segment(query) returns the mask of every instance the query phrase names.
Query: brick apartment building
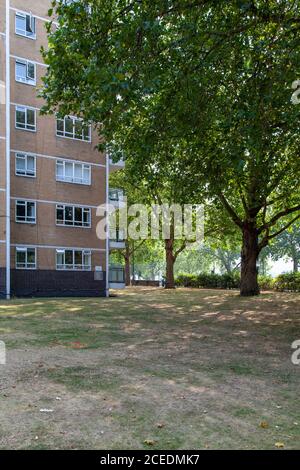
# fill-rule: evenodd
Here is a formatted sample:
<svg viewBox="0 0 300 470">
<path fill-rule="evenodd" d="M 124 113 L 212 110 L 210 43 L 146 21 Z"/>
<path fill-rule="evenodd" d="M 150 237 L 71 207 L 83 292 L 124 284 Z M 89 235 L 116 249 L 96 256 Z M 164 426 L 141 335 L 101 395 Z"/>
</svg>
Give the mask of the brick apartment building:
<svg viewBox="0 0 300 470">
<path fill-rule="evenodd" d="M 96 206 L 108 202 L 110 193 L 116 198 L 117 192 L 110 192 L 108 186 L 109 171 L 120 166 L 110 163 L 109 158 L 95 149 L 98 139 L 97 133 L 90 127 L 84 127 L 81 121 L 71 116 L 59 121 L 53 116 L 39 116 L 42 101 L 37 96 L 37 89 L 46 70 L 39 49 L 48 44 L 45 26 L 50 0 L 0 0 L 0 296 L 8 298 L 12 295 L 28 296 L 107 295 L 110 286 L 115 287 L 123 285 L 123 271 L 112 269 L 109 276 L 109 240 L 99 240 L 96 235 L 96 226 L 99 220 L 96 216 Z M 114 248 L 123 246 L 122 240 L 114 241 Z"/>
</svg>

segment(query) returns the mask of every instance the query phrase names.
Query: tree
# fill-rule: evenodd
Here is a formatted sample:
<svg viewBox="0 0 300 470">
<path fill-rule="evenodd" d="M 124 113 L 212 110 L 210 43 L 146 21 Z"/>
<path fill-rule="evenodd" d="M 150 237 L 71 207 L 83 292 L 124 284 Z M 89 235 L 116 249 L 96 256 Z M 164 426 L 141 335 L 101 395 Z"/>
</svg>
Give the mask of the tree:
<svg viewBox="0 0 300 470">
<path fill-rule="evenodd" d="M 152 127 L 160 130 L 154 140 L 179 142 L 190 157 L 185 170 L 190 175 L 189 189 L 201 188 L 208 199 L 225 209 L 242 236 L 241 263 L 241 295 L 257 295 L 259 291 L 257 279 L 257 262 L 260 252 L 269 242 L 289 228 L 300 216 L 299 191 L 300 164 L 298 152 L 300 142 L 299 107 L 291 104 L 291 85 L 300 66 L 299 32 L 300 28 L 299 1 L 271 0 L 206 1 L 175 0 L 131 1 L 86 0 L 66 6 L 60 1 L 56 10 L 60 27 L 49 35 L 49 49 L 43 53 L 49 68 L 43 94 L 47 101 L 44 111 L 54 110 L 63 115 L 74 113 L 98 124 L 102 135 L 108 142 L 121 129 L 130 131 L 132 120 L 140 123 L 141 134 L 144 128 L 142 119 L 146 116 Z"/>
<path fill-rule="evenodd" d="M 114 135 L 115 139 L 116 153 L 118 149 L 118 141 L 129 156 L 127 156 L 125 169 L 114 176 L 112 182 L 125 190 L 125 194 L 130 195 L 130 203 L 146 203 L 154 215 L 157 208 L 161 210 L 155 218 L 158 228 L 156 237 L 164 240 L 166 268 L 165 285 L 167 289 L 175 289 L 174 266 L 177 258 L 193 239 L 188 239 L 183 233 L 178 237 L 176 232 L 178 222 L 182 223 L 182 216 L 184 212 L 184 205 L 187 200 L 191 201 L 191 192 L 185 177 L 183 159 L 180 166 L 177 162 L 178 145 L 174 146 L 172 142 L 165 140 L 152 141 L 151 147 L 144 151 L 153 129 L 147 127 L 147 122 L 143 123 L 143 133 L 140 133 L 140 126 L 136 127 L 132 122 L 130 137 L 124 138 L 119 133 Z M 166 215 L 170 215 L 169 219 L 165 218 L 162 212 L 164 207 L 166 208 Z M 176 212 L 179 208 L 179 220 Z M 197 198 L 194 196 L 194 203 Z"/>
<path fill-rule="evenodd" d="M 300 255 L 300 227 L 299 223 L 295 223 L 286 231 L 279 235 L 270 248 L 271 257 L 276 260 L 286 257 L 293 261 L 293 272 L 295 273 L 299 271 Z"/>
</svg>

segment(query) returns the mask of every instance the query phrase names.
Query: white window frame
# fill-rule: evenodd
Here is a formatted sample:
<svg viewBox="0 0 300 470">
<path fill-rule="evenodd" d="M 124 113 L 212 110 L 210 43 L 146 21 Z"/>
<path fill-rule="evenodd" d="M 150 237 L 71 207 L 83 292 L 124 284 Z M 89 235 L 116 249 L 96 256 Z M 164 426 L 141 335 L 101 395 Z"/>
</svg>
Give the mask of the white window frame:
<svg viewBox="0 0 300 470">
<path fill-rule="evenodd" d="M 28 38 L 29 39 L 35 40 L 36 38 L 36 17 L 33 16 L 32 13 L 26 13 L 17 11 L 15 17 L 15 31 L 16 35 Z M 24 19 L 25 19 L 25 28 L 21 30 L 17 26 L 17 19 L 18 17 Z M 28 31 L 27 28 L 27 20 L 28 16 L 31 23 L 31 30 L 33 31 Z"/>
<path fill-rule="evenodd" d="M 36 156 L 32 154 L 18 152 L 18 153 L 15 154 L 15 175 L 18 176 L 31 178 L 35 178 L 36 176 Z M 24 159 L 25 161 L 25 169 L 23 174 L 21 171 L 20 169 L 18 173 L 17 164 L 18 159 Z M 33 158 L 34 160 L 34 174 L 30 174 L 32 170 L 28 170 L 28 157 Z"/>
<path fill-rule="evenodd" d="M 15 110 L 15 128 L 21 130 L 32 132 L 36 132 L 36 109 L 31 107 L 25 106 L 16 105 Z M 19 125 L 18 126 L 17 117 L 17 112 L 25 112 L 25 120 L 24 127 L 22 127 L 23 123 L 19 123 Z M 34 124 L 28 124 L 28 110 L 30 110 L 34 112 Z"/>
<path fill-rule="evenodd" d="M 16 223 L 17 223 L 32 224 L 30 225 L 36 224 L 36 203 L 37 202 L 30 200 L 19 199 L 15 201 L 15 219 Z M 18 217 L 17 212 L 18 206 L 25 206 L 25 213 L 24 220 L 19 220 Z M 28 208 L 27 204 L 34 204 L 34 218 L 29 218 L 34 220 L 28 220 L 29 216 L 28 215 Z"/>
<path fill-rule="evenodd" d="M 81 228 L 91 228 L 91 208 L 87 207 L 79 206 L 64 204 L 57 204 L 56 207 L 56 224 L 57 226 Z M 78 225 L 78 223 L 75 219 L 75 213 L 76 209 L 81 209 L 82 211 L 81 224 L 83 225 Z M 68 209 L 72 209 L 72 219 L 71 221 L 66 219 L 65 216 L 65 210 Z M 63 219 L 59 219 L 57 216 L 57 211 L 62 209 L 63 213 Z M 84 225 L 84 213 L 88 213 L 88 225 Z"/>
<path fill-rule="evenodd" d="M 87 249 L 57 249 L 56 252 L 56 270 L 61 271 L 91 271 L 92 266 L 91 265 L 91 261 L 92 255 L 91 250 Z M 65 261 L 66 251 L 72 252 L 72 264 L 66 264 Z M 82 259 L 82 263 L 80 264 L 76 264 L 75 261 L 75 253 L 81 252 Z M 58 255 L 62 255 L 63 257 L 63 263 L 58 263 Z M 84 257 L 88 256 L 89 261 L 88 265 L 84 264 Z"/>
<path fill-rule="evenodd" d="M 15 256 L 15 263 L 16 269 L 23 270 L 36 270 L 37 266 L 37 250 L 36 248 L 28 247 L 16 247 Z M 34 263 L 29 263 L 28 260 L 28 250 L 34 251 L 34 255 L 35 259 Z M 22 263 L 18 262 L 18 253 L 25 253 L 25 263 Z"/>
<path fill-rule="evenodd" d="M 57 118 L 56 123 L 56 136 L 59 137 L 66 138 L 83 142 L 91 143 L 91 126 L 90 124 L 86 124 L 86 126 L 88 130 L 88 139 L 84 138 L 84 127 L 82 127 L 82 138 L 80 138 L 76 137 L 76 132 L 75 128 L 76 126 L 76 122 L 81 122 L 83 125 L 83 119 L 78 118 L 73 116 L 65 116 L 63 119 Z M 66 131 L 66 120 L 68 119 L 72 121 L 72 133 Z M 60 123 L 62 123 L 63 130 L 58 130 L 58 125 Z"/>
<path fill-rule="evenodd" d="M 109 200 L 113 202 L 122 202 L 124 199 L 124 191 L 123 189 L 115 188 L 110 188 L 109 191 Z"/>
<path fill-rule="evenodd" d="M 91 165 L 89 164 L 79 162 L 60 159 L 56 159 L 56 181 L 61 182 L 71 183 L 85 185 L 91 185 Z M 81 167 L 82 178 L 75 177 L 75 169 L 77 165 Z M 66 165 L 72 165 L 72 176 L 67 176 L 66 171 Z M 89 170 L 89 175 L 88 179 L 84 179 L 84 170 Z M 58 167 L 62 168 L 62 177 L 58 173 Z"/>
<path fill-rule="evenodd" d="M 15 59 L 15 78 L 16 82 L 17 82 L 33 86 L 36 86 L 36 63 L 29 60 L 16 58 L 18 59 Z M 20 64 L 26 67 L 26 77 L 24 80 L 22 77 L 18 77 L 17 72 L 17 64 Z M 28 68 L 29 70 L 29 65 L 33 65 L 34 69 L 34 78 L 32 79 L 29 75 Z"/>
</svg>

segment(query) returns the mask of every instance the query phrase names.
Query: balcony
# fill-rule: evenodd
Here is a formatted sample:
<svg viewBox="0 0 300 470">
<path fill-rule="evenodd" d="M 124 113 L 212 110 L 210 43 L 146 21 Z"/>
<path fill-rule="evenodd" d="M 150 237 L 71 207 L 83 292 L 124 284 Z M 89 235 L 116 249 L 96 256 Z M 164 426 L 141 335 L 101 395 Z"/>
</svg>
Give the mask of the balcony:
<svg viewBox="0 0 300 470">
<path fill-rule="evenodd" d="M 124 268 L 119 266 L 111 266 L 109 269 L 109 287 L 112 289 L 124 289 L 125 287 L 125 275 Z"/>
<path fill-rule="evenodd" d="M 109 203 L 115 207 L 115 208 L 120 209 L 125 207 L 125 204 L 126 198 L 124 194 L 124 191 L 120 189 L 116 189 L 112 188 L 109 191 Z"/>
<path fill-rule="evenodd" d="M 125 247 L 125 238 L 123 230 L 113 229 L 111 229 L 110 232 L 109 245 L 110 249 L 124 249 Z"/>
</svg>

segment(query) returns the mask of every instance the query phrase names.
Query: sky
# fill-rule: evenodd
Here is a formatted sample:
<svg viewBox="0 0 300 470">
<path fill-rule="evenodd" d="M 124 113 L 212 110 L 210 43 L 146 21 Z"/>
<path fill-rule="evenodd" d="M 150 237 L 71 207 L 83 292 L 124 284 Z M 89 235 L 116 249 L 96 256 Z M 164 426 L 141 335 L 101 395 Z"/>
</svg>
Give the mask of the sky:
<svg viewBox="0 0 300 470">
<path fill-rule="evenodd" d="M 283 259 L 280 259 L 279 261 L 273 262 L 270 268 L 270 273 L 272 276 L 276 276 L 285 272 L 289 272 L 293 271 L 293 265 L 292 261 L 287 261 Z"/>
</svg>

